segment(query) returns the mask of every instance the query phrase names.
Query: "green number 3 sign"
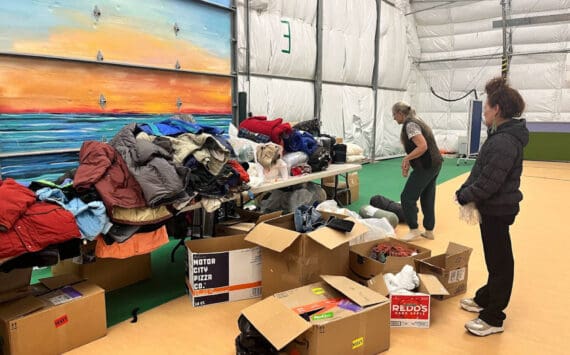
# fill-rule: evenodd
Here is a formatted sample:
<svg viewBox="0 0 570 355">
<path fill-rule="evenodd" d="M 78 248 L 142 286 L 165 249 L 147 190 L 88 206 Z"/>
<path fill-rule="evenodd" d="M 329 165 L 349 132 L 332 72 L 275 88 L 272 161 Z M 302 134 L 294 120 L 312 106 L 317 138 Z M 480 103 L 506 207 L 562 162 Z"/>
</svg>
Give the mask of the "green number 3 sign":
<svg viewBox="0 0 570 355">
<path fill-rule="evenodd" d="M 281 52 L 284 53 L 290 54 L 291 48 L 291 30 L 289 21 L 285 20 L 281 20 L 281 24 L 282 23 L 287 25 L 287 33 L 283 35 L 283 37 L 288 39 L 288 48 L 286 49 L 282 49 Z"/>
</svg>

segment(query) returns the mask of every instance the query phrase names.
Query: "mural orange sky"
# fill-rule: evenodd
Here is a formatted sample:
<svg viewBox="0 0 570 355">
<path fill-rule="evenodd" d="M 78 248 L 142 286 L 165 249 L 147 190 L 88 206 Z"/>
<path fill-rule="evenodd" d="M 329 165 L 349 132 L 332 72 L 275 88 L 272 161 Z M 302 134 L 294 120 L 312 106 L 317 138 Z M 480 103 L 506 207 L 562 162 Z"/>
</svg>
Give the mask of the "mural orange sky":
<svg viewBox="0 0 570 355">
<path fill-rule="evenodd" d="M 36 59 L 29 59 L 0 56 L 0 112 L 9 113 L 49 112 L 54 113 L 150 113 L 231 113 L 231 78 L 206 76 L 179 72 L 128 68 L 108 65 L 77 63 L 63 61 Z M 104 109 L 99 106 L 99 98 L 102 93 L 105 97 L 107 102 Z M 183 102 L 180 112 L 176 105 L 178 97 Z"/>
<path fill-rule="evenodd" d="M 189 42 L 178 40 L 166 40 L 162 37 L 113 24 L 103 24 L 98 26 L 97 30 L 66 29 L 58 30 L 54 29 L 47 40 L 41 39 L 21 39 L 14 43 L 12 50 L 18 53 L 29 53 L 49 55 L 59 55 L 74 58 L 89 58 L 90 54 L 92 61 L 96 59 L 98 50 L 100 50 L 107 61 L 127 63 L 137 63 L 165 68 L 174 68 L 177 61 L 179 62 L 181 69 L 229 74 L 230 70 L 230 63 L 229 58 L 222 58 L 214 56 Z"/>
</svg>

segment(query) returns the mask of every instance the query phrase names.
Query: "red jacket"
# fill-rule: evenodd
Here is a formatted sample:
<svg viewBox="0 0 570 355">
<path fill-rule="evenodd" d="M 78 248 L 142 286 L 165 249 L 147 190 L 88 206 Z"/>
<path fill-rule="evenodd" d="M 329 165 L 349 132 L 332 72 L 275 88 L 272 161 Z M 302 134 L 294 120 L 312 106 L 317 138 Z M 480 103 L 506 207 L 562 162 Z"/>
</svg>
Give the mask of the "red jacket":
<svg viewBox="0 0 570 355">
<path fill-rule="evenodd" d="M 126 208 L 137 208 L 146 206 L 146 201 L 143 196 L 141 188 L 129 171 L 125 161 L 119 153 L 111 146 L 107 144 L 95 141 L 85 141 L 82 146 L 79 155 L 80 163 L 73 180 L 74 187 L 78 190 L 87 189 L 94 186 L 101 197 L 110 216 L 113 207 L 116 206 Z"/>
<path fill-rule="evenodd" d="M 36 202 L 35 193 L 11 179 L 0 181 L 0 227 L 0 259 L 14 257 L 30 252 L 37 252 L 52 244 L 61 243 L 74 238 L 80 238 L 81 235 L 74 218 L 72 214 L 58 205 L 44 202 Z"/>
<path fill-rule="evenodd" d="M 292 129 L 289 123 L 283 123 L 283 118 L 278 118 L 269 122 L 266 116 L 256 116 L 248 118 L 241 123 L 239 127 L 244 128 L 252 132 L 256 133 L 260 133 L 269 136 L 274 143 L 281 145 L 283 145 L 283 136 L 291 133 Z"/>
</svg>

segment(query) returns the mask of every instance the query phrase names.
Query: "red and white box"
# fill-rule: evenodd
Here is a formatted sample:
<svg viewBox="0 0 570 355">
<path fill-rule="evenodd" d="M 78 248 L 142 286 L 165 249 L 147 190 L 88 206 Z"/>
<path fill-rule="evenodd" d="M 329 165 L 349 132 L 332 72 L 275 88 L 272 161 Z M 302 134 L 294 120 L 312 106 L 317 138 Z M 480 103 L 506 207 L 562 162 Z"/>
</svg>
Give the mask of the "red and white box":
<svg viewBox="0 0 570 355">
<path fill-rule="evenodd" d="M 391 315 L 390 319 L 391 327 L 406 327 L 429 328 L 430 324 L 430 303 L 431 297 L 427 294 L 418 293 L 411 295 L 402 295 L 394 294 L 390 296 L 391 304 Z"/>
</svg>

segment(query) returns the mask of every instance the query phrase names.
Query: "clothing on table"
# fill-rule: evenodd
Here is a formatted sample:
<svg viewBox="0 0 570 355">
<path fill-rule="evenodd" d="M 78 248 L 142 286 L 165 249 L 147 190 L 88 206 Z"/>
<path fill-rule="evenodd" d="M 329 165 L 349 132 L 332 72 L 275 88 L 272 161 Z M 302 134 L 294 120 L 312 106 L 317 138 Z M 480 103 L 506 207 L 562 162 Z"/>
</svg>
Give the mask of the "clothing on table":
<svg viewBox="0 0 570 355">
<path fill-rule="evenodd" d="M 317 142 L 311 134 L 307 132 L 297 130 L 293 130 L 291 134 L 286 138 L 284 140 L 285 146 L 285 150 L 289 152 L 304 152 L 309 156 L 314 153 L 317 148 Z"/>
<path fill-rule="evenodd" d="M 174 137 L 158 137 L 154 139 L 154 143 L 164 147 L 168 147 L 167 150 L 171 150 L 173 155 L 173 162 L 177 164 L 184 164 L 188 157 L 192 156 L 208 170 L 211 174 L 216 175 L 220 172 L 223 166 L 228 160 L 230 156 L 230 151 L 215 137 L 209 134 L 204 133 L 200 134 L 185 133 Z"/>
<path fill-rule="evenodd" d="M 250 117 L 245 120 L 240 124 L 239 129 L 244 128 L 252 132 L 259 133 L 263 134 L 270 137 L 272 142 L 282 146 L 284 145 L 283 138 L 291 134 L 292 129 L 289 123 L 283 123 L 283 118 L 278 118 L 274 120 L 269 120 L 264 116 L 253 116 L 255 117 Z"/>
<path fill-rule="evenodd" d="M 62 190 L 45 187 L 35 192 L 39 201 L 43 201 L 56 203 L 72 213 L 75 219 L 83 238 L 89 240 L 94 240 L 98 235 L 107 233 L 112 226 L 106 213 L 105 207 L 101 201 L 94 201 L 86 204 L 80 198 L 75 198 L 69 201 Z"/>
<path fill-rule="evenodd" d="M 17 256 L 31 252 L 37 252 L 52 244 L 58 244 L 81 236 L 73 215 L 58 205 L 44 202 L 36 202 L 36 196 L 34 192 L 19 184 L 14 179 L 7 179 L 0 182 L 0 225 L 2 229 L 0 233 L 0 259 Z"/>
<path fill-rule="evenodd" d="M 174 136 L 185 133 L 192 133 L 194 134 L 207 133 L 215 135 L 221 134 L 224 132 L 220 128 L 185 121 L 178 119 L 167 119 L 156 123 L 149 123 L 138 125 L 139 129 L 150 135 L 159 136 Z"/>
<path fill-rule="evenodd" d="M 130 172 L 124 159 L 112 146 L 104 143 L 93 141 L 86 141 L 82 145 L 79 155 L 79 160 L 80 164 L 74 176 L 73 186 L 80 193 L 95 187 L 111 216 L 114 207 L 133 208 L 145 207 L 146 203 L 139 184 Z"/>
<path fill-rule="evenodd" d="M 163 147 L 153 144 L 151 137 L 138 129 L 135 122 L 125 126 L 114 136 L 109 145 L 116 149 L 125 161 L 129 171 L 139 183 L 148 206 L 153 207 L 174 204 L 180 206 L 190 203 L 192 197 L 185 191 L 189 178 L 188 169 L 174 164 L 172 153 Z"/>
<path fill-rule="evenodd" d="M 168 236 L 165 225 L 154 231 L 145 233 L 137 233 L 123 243 L 114 243 L 110 245 L 107 245 L 102 237 L 97 238 L 96 251 L 96 256 L 99 258 L 108 258 L 123 259 L 138 255 L 143 255 L 151 252 L 168 243 Z"/>
<path fill-rule="evenodd" d="M 50 245 L 40 251 L 24 254 L 9 260 L 4 263 L 0 262 L 0 272 L 9 272 L 14 269 L 34 267 L 42 267 L 51 266 L 57 264 L 59 261 L 72 258 L 80 255 L 81 243 L 82 243 L 80 239 L 74 239 L 58 244 Z"/>
</svg>

